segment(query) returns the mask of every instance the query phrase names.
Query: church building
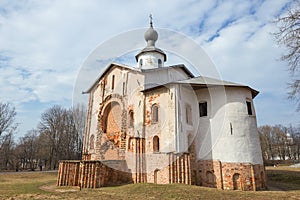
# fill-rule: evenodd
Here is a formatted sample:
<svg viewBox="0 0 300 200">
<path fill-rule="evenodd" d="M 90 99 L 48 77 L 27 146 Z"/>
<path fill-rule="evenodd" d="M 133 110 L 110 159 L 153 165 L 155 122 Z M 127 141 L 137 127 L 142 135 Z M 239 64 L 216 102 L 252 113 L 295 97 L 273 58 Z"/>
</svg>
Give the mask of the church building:
<svg viewBox="0 0 300 200">
<path fill-rule="evenodd" d="M 147 46 L 135 55 L 136 65 L 132 66 L 116 63 L 108 65 L 91 87 L 86 92 L 89 96 L 88 109 L 85 128 L 83 150 L 83 156 L 81 161 L 60 161 L 59 168 L 58 185 L 78 186 L 88 188 L 93 188 L 131 183 L 154 183 L 161 184 L 178 183 L 212 187 L 227 190 L 260 190 L 266 187 L 266 179 L 262 157 L 253 99 L 260 93 L 249 86 L 202 76 L 196 76 L 183 64 L 164 66 L 168 57 L 166 53 L 155 46 L 159 33 L 154 29 L 151 20 L 149 29 L 144 33 Z"/>
</svg>

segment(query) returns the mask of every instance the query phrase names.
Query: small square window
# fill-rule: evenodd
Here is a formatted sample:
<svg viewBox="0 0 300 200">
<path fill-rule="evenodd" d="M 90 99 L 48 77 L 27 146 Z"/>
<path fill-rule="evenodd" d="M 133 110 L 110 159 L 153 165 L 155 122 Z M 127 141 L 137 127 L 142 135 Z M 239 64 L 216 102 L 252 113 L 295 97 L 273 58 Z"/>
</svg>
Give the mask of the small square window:
<svg viewBox="0 0 300 200">
<path fill-rule="evenodd" d="M 252 109 L 251 102 L 247 101 L 246 100 L 247 108 L 248 115 L 252 115 L 253 114 Z"/>
<path fill-rule="evenodd" d="M 208 116 L 207 115 L 207 102 L 201 102 L 200 104 L 199 102 L 199 107 L 200 117 Z"/>
</svg>

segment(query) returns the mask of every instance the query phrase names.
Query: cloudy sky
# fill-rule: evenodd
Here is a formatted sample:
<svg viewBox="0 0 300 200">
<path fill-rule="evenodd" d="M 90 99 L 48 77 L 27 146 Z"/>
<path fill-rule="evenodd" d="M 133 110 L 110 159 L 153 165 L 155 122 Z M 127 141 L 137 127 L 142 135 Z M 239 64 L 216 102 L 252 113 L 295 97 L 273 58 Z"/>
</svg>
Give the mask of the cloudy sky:
<svg viewBox="0 0 300 200">
<path fill-rule="evenodd" d="M 41 113 L 46 109 L 56 104 L 68 107 L 72 106 L 73 98 L 73 89 L 82 65 L 93 50 L 98 46 L 123 33 L 149 27 L 149 14 L 152 13 L 155 27 L 175 31 L 185 35 L 202 47 L 214 64 L 222 79 L 249 85 L 261 92 L 255 100 L 258 125 L 271 124 L 298 125 L 300 120 L 299 113 L 295 113 L 296 105 L 287 99 L 287 85 L 289 78 L 286 64 L 277 60 L 285 50 L 276 44 L 271 33 L 276 31 L 276 25 L 272 22 L 275 17 L 283 14 L 293 1 L 287 0 L 253 0 L 249 1 L 233 0 L 196 0 L 184 1 L 180 0 L 144 1 L 129 1 L 117 0 L 113 1 L 81 0 L 20 0 L 16 1 L 6 0 L 0 0 L 0 102 L 9 102 L 15 107 L 18 114 L 18 121 L 19 125 L 18 136 L 25 134 L 28 130 L 36 127 L 39 121 Z M 143 42 L 143 34 L 136 40 Z"/>
</svg>

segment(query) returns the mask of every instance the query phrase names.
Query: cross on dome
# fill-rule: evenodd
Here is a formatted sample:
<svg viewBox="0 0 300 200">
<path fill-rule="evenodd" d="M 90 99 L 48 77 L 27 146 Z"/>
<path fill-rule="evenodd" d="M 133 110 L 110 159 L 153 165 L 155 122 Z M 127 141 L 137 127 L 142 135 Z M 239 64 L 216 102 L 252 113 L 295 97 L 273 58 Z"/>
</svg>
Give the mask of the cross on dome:
<svg viewBox="0 0 300 200">
<path fill-rule="evenodd" d="M 145 32 L 144 37 L 147 43 L 147 46 L 155 46 L 155 42 L 156 42 L 158 38 L 158 34 L 153 28 L 152 14 L 149 15 L 150 21 L 150 25 L 149 29 Z"/>
</svg>

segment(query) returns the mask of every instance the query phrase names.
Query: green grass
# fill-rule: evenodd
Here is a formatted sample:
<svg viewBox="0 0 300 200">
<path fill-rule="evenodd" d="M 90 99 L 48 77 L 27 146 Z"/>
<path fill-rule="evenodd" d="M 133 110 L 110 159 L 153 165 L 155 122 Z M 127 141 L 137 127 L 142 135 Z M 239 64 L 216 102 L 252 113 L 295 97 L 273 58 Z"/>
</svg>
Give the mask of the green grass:
<svg viewBox="0 0 300 200">
<path fill-rule="evenodd" d="M 275 167 L 268 167 L 267 170 L 267 174 L 268 180 L 267 180 L 269 185 L 272 186 L 276 187 L 280 189 L 289 191 L 290 190 L 300 190 L 300 168 L 293 168 L 285 166 L 280 166 L 282 167 L 273 168 Z"/>
<path fill-rule="evenodd" d="M 21 194 L 46 194 L 50 192 L 48 192 L 40 189 L 40 186 L 47 184 L 55 184 L 56 182 L 57 173 L 55 172 L 47 172 L 43 173 L 37 172 L 19 172 L 17 173 L 6 173 L 0 174 L 0 197 L 1 199 Z"/>
<path fill-rule="evenodd" d="M 270 199 L 274 200 L 279 199 L 300 199 L 300 169 L 281 167 L 276 168 L 267 168 L 268 180 L 273 186 L 287 191 L 259 191 L 255 192 L 251 191 L 226 191 L 210 188 L 179 184 L 168 184 L 164 185 L 150 184 L 133 184 L 114 187 L 106 187 L 95 189 L 83 189 L 80 191 L 78 187 L 57 187 L 56 184 L 57 173 L 51 172 L 52 173 L 44 172 L 43 173 L 37 172 L 29 173 L 25 172 L 21 172 L 10 174 L 0 174 L 0 199 L 77 199 L 75 200 L 84 199 L 131 199 L 135 200 L 150 199 L 256 199 L 261 200 Z"/>
</svg>

